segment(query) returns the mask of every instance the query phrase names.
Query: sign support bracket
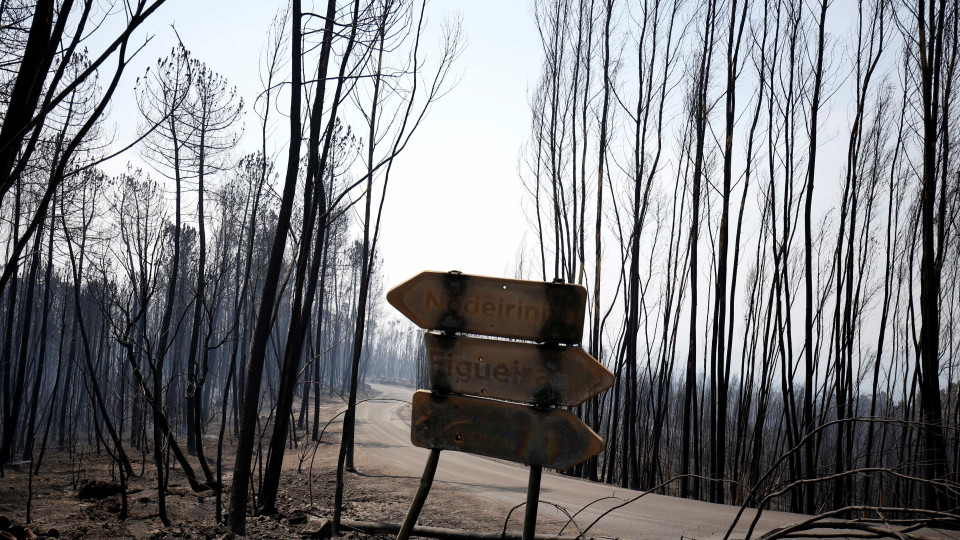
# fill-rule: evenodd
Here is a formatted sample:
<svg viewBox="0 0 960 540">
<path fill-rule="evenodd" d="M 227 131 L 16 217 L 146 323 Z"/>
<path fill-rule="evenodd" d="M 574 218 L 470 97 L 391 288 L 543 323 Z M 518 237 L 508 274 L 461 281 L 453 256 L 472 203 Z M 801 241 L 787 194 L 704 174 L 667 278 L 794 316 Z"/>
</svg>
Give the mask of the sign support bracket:
<svg viewBox="0 0 960 540">
<path fill-rule="evenodd" d="M 534 540 L 535 536 L 538 507 L 542 472 L 542 467 L 538 465 L 531 465 L 530 469 L 523 530 L 522 537 L 523 540 Z"/>
<path fill-rule="evenodd" d="M 397 540 L 408 540 L 417 522 L 418 518 L 432 485 L 438 463 L 441 449 L 431 449 L 421 480 L 420 485 L 405 519 L 397 536 Z M 539 488 L 539 478 L 538 480 L 538 490 Z"/>
</svg>

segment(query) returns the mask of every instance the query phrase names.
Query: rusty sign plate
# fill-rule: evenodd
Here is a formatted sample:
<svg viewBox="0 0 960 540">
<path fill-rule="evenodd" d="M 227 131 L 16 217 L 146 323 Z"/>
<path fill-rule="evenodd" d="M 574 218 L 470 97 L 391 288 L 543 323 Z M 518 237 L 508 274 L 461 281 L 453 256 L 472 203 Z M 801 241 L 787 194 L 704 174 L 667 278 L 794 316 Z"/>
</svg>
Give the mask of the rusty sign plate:
<svg viewBox="0 0 960 540">
<path fill-rule="evenodd" d="M 471 333 L 544 342 L 579 344 L 582 339 L 586 297 L 586 289 L 577 285 L 484 277 L 457 273 L 423 272 L 391 290 L 387 295 L 388 302 L 421 328 Z"/>
<path fill-rule="evenodd" d="M 605 442 L 571 412 L 560 409 L 543 409 L 500 401 L 452 395 L 442 396 L 418 389 L 413 398 L 411 441 L 417 447 L 446 450 L 457 450 L 532 465 L 561 470 L 570 468 L 601 452 Z"/>
<path fill-rule="evenodd" d="M 542 406 L 576 406 L 612 386 L 614 375 L 580 347 L 569 347 L 447 335 L 436 332 L 426 332 L 424 338 L 428 360 L 431 387 L 441 393 L 454 393 L 532 403 Z"/>
</svg>

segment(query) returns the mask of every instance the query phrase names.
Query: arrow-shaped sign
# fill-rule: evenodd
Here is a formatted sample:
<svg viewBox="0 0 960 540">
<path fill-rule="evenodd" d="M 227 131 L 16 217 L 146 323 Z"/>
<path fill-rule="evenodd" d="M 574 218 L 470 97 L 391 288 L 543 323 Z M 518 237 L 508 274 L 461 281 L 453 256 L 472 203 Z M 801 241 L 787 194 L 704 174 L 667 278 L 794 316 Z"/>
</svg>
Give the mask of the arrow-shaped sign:
<svg viewBox="0 0 960 540">
<path fill-rule="evenodd" d="M 470 333 L 554 343 L 579 344 L 582 339 L 586 297 L 586 290 L 578 285 L 483 277 L 457 273 L 423 272 L 391 290 L 387 295 L 388 302 L 421 328 Z"/>
<path fill-rule="evenodd" d="M 432 449 L 457 450 L 522 463 L 560 470 L 568 469 L 601 452 L 605 442 L 571 412 L 560 409 L 543 409 L 499 401 L 451 395 L 441 396 L 419 389 L 413 396 L 413 406 L 411 440 L 415 446 Z"/>
<path fill-rule="evenodd" d="M 436 332 L 427 332 L 424 336 L 428 360 L 431 387 L 441 393 L 454 393 L 532 403 L 542 406 L 575 406 L 611 387 L 614 375 L 580 347 L 567 347 L 458 336 L 449 336 Z"/>
</svg>

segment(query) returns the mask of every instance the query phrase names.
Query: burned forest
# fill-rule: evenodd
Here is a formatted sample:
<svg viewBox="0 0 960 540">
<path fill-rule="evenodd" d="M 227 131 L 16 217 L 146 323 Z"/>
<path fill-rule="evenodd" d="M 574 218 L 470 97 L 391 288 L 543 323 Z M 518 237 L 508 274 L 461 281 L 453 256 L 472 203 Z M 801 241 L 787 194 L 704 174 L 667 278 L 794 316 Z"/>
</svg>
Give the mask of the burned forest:
<svg viewBox="0 0 960 540">
<path fill-rule="evenodd" d="M 549 407 L 590 429 L 592 457 L 544 476 L 539 533 L 586 538 L 644 536 L 630 523 L 676 522 L 684 538 L 946 537 L 960 529 L 960 152 L 960 105 L 953 91 L 960 75 L 960 3 L 941 0 L 537 0 L 464 6 L 409 0 L 236 2 L 222 20 L 182 0 L 13 0 L 0 5 L 0 536 L 126 537 L 354 537 L 521 538 L 526 470 L 474 459 L 444 464 L 449 452 L 415 450 L 418 411 L 464 399 L 413 392 L 433 387 L 431 347 L 457 351 L 469 361 L 446 360 L 440 392 L 487 397 L 489 385 L 531 381 L 535 356 L 520 342 L 600 362 L 581 376 L 593 390 L 580 399 L 517 395 L 529 410 L 498 401 L 497 406 L 534 419 Z M 586 291 L 576 325 L 550 338 L 554 298 L 457 296 L 456 284 L 483 259 L 511 283 Z M 421 269 L 448 286 L 422 300 L 441 317 L 417 328 L 386 301 Z M 477 194 L 504 189 L 474 179 L 505 159 L 492 149 L 510 137 L 508 186 L 493 209 Z M 428 455 L 425 488 L 442 465 L 418 527 L 400 530 Z M 500 317 L 506 326 L 446 326 L 451 315 Z M 511 256 L 448 238 L 490 237 Z M 470 124 L 499 106 L 512 118 L 490 118 L 502 131 Z M 495 92 L 520 68 L 526 93 Z M 484 56 L 504 74 L 471 77 Z M 515 487 L 481 487 L 513 475 Z M 674 505 L 666 518 L 643 505 Z M 461 434 L 451 432 L 447 450 L 459 450 Z M 460 147 L 470 161 L 448 156 L 450 145 Z M 464 218 L 454 223 L 440 209 L 452 209 Z M 726 506 L 707 517 L 704 502 Z"/>
</svg>

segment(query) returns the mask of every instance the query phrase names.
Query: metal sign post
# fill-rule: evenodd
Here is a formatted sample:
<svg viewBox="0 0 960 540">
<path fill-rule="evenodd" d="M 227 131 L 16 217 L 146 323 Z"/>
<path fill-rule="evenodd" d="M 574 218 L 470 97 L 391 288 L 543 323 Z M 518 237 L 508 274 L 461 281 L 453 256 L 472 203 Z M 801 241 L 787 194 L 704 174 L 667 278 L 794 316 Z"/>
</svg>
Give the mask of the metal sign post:
<svg viewBox="0 0 960 540">
<path fill-rule="evenodd" d="M 387 301 L 417 325 L 431 331 L 424 333 L 432 392 L 417 390 L 412 401 L 411 441 L 416 446 L 432 450 L 419 488 L 397 539 L 409 539 L 432 483 L 441 450 L 461 451 L 530 465 L 522 540 L 534 540 L 543 466 L 564 471 L 602 452 L 605 442 L 573 413 L 556 407 L 574 407 L 610 388 L 615 376 L 581 347 L 587 290 L 578 285 L 482 277 L 458 273 L 424 272 L 389 291 Z M 461 332 L 527 341 L 523 342 L 463 336 Z"/>
<path fill-rule="evenodd" d="M 414 528 L 427 496 L 432 486 L 433 479 L 435 474 L 441 449 L 432 449 L 424 470 L 418 490 L 402 526 L 396 538 L 405 540 L 409 538 Z"/>
</svg>

